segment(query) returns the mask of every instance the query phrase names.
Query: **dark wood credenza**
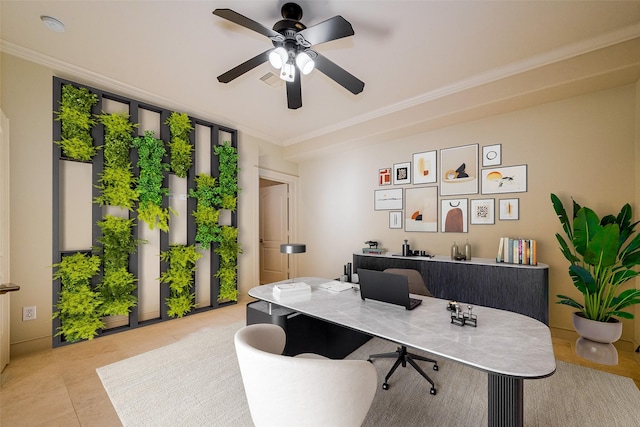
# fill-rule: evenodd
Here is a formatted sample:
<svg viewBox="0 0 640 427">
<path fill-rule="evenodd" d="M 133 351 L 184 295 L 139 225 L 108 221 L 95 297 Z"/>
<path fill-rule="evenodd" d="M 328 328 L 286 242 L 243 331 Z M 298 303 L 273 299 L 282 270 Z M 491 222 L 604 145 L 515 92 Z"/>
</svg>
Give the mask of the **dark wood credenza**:
<svg viewBox="0 0 640 427">
<path fill-rule="evenodd" d="M 536 319 L 548 325 L 548 265 L 539 263 L 535 266 L 503 263 L 499 263 L 492 259 L 474 258 L 468 261 L 456 261 L 444 256 L 436 256 L 432 258 L 415 256 L 407 257 L 390 254 L 371 254 L 353 253 L 353 271 L 357 273 L 358 268 L 382 271 L 388 268 L 398 268 L 413 269 L 420 272 L 429 290 L 435 297 L 472 305 L 479 305 L 516 312 Z"/>
</svg>

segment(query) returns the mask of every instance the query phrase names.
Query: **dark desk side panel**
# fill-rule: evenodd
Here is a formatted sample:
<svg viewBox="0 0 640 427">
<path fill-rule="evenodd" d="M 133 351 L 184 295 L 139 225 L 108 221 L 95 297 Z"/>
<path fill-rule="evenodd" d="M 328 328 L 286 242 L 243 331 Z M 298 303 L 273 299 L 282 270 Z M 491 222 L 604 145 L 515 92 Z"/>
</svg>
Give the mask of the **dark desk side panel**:
<svg viewBox="0 0 640 427">
<path fill-rule="evenodd" d="M 270 315 L 266 309 L 267 303 L 262 300 L 247 304 L 247 325 L 259 323 L 270 323 L 280 325 L 286 332 L 286 343 L 283 355 L 292 356 L 303 353 L 315 353 L 333 359 L 342 359 L 368 341 L 371 336 L 290 310 L 273 304 L 274 309 Z"/>
</svg>

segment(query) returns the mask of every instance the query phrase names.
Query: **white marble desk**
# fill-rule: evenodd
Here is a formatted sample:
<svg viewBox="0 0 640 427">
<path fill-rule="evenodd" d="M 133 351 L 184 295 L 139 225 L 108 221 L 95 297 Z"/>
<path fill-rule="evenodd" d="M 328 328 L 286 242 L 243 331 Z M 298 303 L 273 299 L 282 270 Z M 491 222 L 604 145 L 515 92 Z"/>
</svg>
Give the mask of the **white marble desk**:
<svg viewBox="0 0 640 427">
<path fill-rule="evenodd" d="M 446 309 L 448 301 L 414 295 L 424 302 L 411 312 L 401 307 L 374 301 L 362 301 L 358 291 L 352 290 L 336 293 L 321 289 L 316 286 L 330 279 L 304 277 L 295 279 L 311 285 L 312 291 L 310 295 L 301 297 L 275 298 L 272 291 L 273 284 L 252 288 L 248 293 L 252 297 L 292 309 L 301 313 L 417 349 L 471 366 L 488 373 L 489 407 L 489 426 L 523 426 L 523 380 L 547 377 L 554 373 L 556 366 L 549 328 L 541 322 L 524 315 L 486 307 L 474 306 L 472 311 L 478 317 L 478 327 L 458 326 L 451 323 L 450 312 Z"/>
</svg>

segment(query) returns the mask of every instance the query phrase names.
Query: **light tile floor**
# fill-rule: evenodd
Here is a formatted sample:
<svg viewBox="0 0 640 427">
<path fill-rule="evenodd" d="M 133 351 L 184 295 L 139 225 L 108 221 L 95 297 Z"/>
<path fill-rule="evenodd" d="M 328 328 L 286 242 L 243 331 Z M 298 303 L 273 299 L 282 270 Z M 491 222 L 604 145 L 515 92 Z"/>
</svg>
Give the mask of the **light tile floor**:
<svg viewBox="0 0 640 427">
<path fill-rule="evenodd" d="M 113 407 L 95 371 L 99 367 L 175 342 L 181 337 L 214 324 L 221 326 L 245 320 L 245 304 L 251 301 L 250 297 L 241 297 L 238 304 L 182 318 L 54 349 L 14 358 L 0 376 L 0 425 L 4 427 L 55 426 L 121 426 Z M 619 351 L 619 364 L 615 366 L 598 365 L 575 356 L 575 341 L 553 337 L 553 345 L 557 359 L 633 378 L 640 389 L 640 363 L 636 353 Z"/>
</svg>

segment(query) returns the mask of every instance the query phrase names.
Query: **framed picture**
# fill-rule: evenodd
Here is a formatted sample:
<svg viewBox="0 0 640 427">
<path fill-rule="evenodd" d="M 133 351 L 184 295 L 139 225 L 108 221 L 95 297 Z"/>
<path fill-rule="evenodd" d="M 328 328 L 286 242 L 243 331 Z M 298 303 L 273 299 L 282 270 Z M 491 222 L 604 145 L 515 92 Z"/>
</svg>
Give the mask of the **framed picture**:
<svg viewBox="0 0 640 427">
<path fill-rule="evenodd" d="M 389 214 L 389 228 L 392 229 L 402 229 L 402 212 L 400 211 L 390 211 Z"/>
<path fill-rule="evenodd" d="M 483 146 L 482 151 L 482 166 L 484 167 L 500 165 L 501 163 L 501 144 L 497 144 L 493 145 Z"/>
<path fill-rule="evenodd" d="M 393 174 L 394 172 L 393 181 L 393 185 L 411 184 L 411 165 L 410 161 L 405 163 L 393 164 Z"/>
<path fill-rule="evenodd" d="M 432 187 L 412 188 L 405 189 L 405 231 L 428 232 L 438 232 L 438 203 L 437 186 Z"/>
<path fill-rule="evenodd" d="M 413 184 L 420 184 L 433 183 L 437 182 L 437 150 L 413 154 Z"/>
<path fill-rule="evenodd" d="M 384 168 L 379 170 L 378 185 L 382 186 L 383 185 L 390 185 L 391 183 L 391 168 Z"/>
<path fill-rule="evenodd" d="M 527 192 L 527 165 L 520 165 L 505 167 L 482 169 L 482 194 L 510 193 L 521 192 Z"/>
<path fill-rule="evenodd" d="M 494 212 L 495 204 L 495 199 L 479 199 L 475 200 L 471 200 L 470 211 L 470 224 L 495 224 L 495 216 Z"/>
<path fill-rule="evenodd" d="M 499 220 L 519 220 L 519 198 L 512 198 L 510 199 L 499 199 Z"/>
<path fill-rule="evenodd" d="M 468 194 L 478 194 L 478 144 L 473 144 L 464 146 L 440 150 L 440 162 L 441 190 L 440 192 L 441 196 Z"/>
<path fill-rule="evenodd" d="M 396 189 L 374 190 L 374 210 L 401 210 L 403 206 L 403 198 L 402 188 Z"/>
<path fill-rule="evenodd" d="M 441 232 L 468 232 L 467 221 L 468 199 L 464 199 L 453 199 L 441 200 Z"/>
</svg>

